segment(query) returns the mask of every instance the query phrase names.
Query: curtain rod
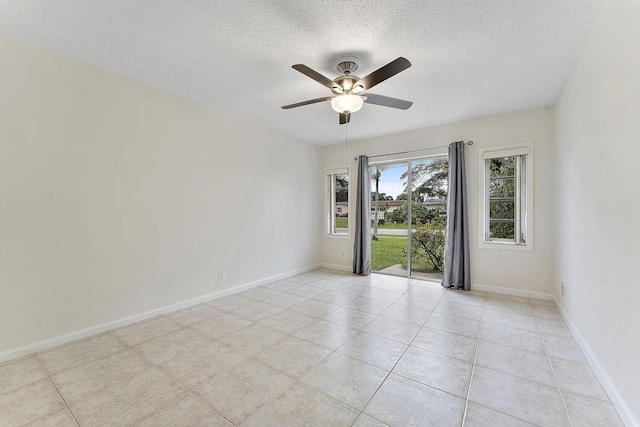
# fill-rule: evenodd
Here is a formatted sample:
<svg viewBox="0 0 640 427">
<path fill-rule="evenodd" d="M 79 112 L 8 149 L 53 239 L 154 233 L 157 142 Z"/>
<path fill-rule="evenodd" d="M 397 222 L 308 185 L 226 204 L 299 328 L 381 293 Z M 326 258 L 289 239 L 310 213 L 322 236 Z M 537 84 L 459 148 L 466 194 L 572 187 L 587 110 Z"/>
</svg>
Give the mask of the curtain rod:
<svg viewBox="0 0 640 427">
<path fill-rule="evenodd" d="M 439 146 L 420 149 L 404 151 L 391 153 L 382 154 L 370 156 L 367 157 L 369 158 L 381 157 L 385 156 L 401 154 L 406 154 L 415 152 L 428 150 L 442 148 L 446 148 L 450 145 L 442 145 L 444 146 Z M 472 141 L 468 141 L 465 145 L 472 146 L 474 142 Z M 358 161 L 358 157 L 354 157 L 354 161 Z M 458 142 L 465 142 L 463 141 L 455 141 Z"/>
</svg>

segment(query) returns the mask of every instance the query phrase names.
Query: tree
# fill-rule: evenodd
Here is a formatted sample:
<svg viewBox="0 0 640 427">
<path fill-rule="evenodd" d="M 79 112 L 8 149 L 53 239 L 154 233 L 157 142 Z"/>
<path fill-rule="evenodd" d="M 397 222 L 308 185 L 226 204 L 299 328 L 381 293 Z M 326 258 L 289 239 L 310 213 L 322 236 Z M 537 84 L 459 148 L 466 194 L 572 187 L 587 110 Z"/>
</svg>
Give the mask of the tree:
<svg viewBox="0 0 640 427">
<path fill-rule="evenodd" d="M 414 190 L 411 194 L 412 198 L 415 203 L 419 203 L 423 201 L 419 194 L 417 194 Z M 407 195 L 407 191 L 406 189 L 396 197 L 396 200 L 407 200 L 408 196 Z"/>
<path fill-rule="evenodd" d="M 411 206 L 412 214 L 412 224 L 423 224 L 429 221 L 440 217 L 440 209 L 428 209 L 422 204 L 415 202 L 413 202 Z M 388 214 L 388 221 L 399 223 L 407 223 L 407 202 L 392 212 Z"/>
<path fill-rule="evenodd" d="M 387 195 L 386 193 L 382 192 L 383 193 L 378 193 L 378 200 L 381 201 L 391 201 L 393 200 L 393 196 Z M 372 191 L 371 194 L 371 201 L 374 202 L 375 200 L 375 195 L 376 195 L 375 191 Z"/>
<path fill-rule="evenodd" d="M 341 174 L 339 175 L 335 175 L 336 182 L 335 184 L 336 192 L 336 196 L 335 202 L 348 202 L 348 188 L 349 184 L 348 179 L 348 174 Z"/>
<path fill-rule="evenodd" d="M 379 198 L 379 184 L 381 176 L 383 171 L 387 169 L 388 165 L 376 165 L 371 167 L 370 172 L 371 178 L 375 183 L 375 190 L 373 202 L 374 202 L 374 210 L 375 214 L 374 221 L 374 232 L 371 240 L 378 240 L 378 221 L 377 214 L 378 216 Z"/>
<path fill-rule="evenodd" d="M 412 193 L 414 201 L 419 202 L 423 202 L 429 199 L 439 198 L 446 199 L 448 192 L 448 158 L 440 158 L 432 161 L 422 162 L 416 162 L 411 169 L 411 177 L 413 182 L 419 182 L 424 179 L 419 186 L 412 189 Z M 404 199 L 399 199 L 402 194 L 398 196 L 397 200 L 406 200 L 407 189 L 405 184 Z M 399 178 L 406 180 L 408 172 L 404 172 Z"/>
</svg>

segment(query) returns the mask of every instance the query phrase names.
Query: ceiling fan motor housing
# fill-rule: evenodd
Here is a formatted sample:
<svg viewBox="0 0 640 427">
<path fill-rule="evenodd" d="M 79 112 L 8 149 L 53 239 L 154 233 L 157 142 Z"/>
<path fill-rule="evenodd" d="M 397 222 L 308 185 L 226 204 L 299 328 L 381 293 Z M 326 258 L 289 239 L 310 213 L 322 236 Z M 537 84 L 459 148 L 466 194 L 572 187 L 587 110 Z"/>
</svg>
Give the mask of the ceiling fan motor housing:
<svg viewBox="0 0 640 427">
<path fill-rule="evenodd" d="M 356 76 L 347 74 L 343 76 L 338 77 L 332 81 L 339 87 L 333 87 L 333 92 L 337 94 L 346 93 L 351 93 L 349 92 L 355 93 L 360 92 L 362 88 L 356 86 L 356 82 L 357 82 L 361 79 Z M 359 88 L 360 90 L 356 90 Z"/>
<path fill-rule="evenodd" d="M 354 57 L 344 57 L 337 60 L 334 65 L 335 69 L 343 75 L 333 80 L 339 87 L 335 87 L 333 90 L 335 94 L 354 92 L 352 93 L 357 93 L 355 83 L 361 79 L 353 74 L 356 70 L 358 70 L 361 64 L 359 59 Z"/>
</svg>

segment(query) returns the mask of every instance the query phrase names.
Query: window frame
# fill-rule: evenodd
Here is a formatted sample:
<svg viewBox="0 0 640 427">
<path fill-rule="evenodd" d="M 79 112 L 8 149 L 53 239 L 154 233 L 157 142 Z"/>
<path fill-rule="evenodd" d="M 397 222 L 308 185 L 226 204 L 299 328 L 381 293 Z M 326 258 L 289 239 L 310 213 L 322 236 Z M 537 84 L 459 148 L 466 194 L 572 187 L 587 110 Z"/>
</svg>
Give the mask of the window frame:
<svg viewBox="0 0 640 427">
<path fill-rule="evenodd" d="M 534 150 L 533 143 L 529 143 L 482 149 L 478 151 L 479 170 L 478 247 L 486 249 L 499 249 L 532 251 L 534 238 L 533 215 L 533 164 Z M 514 174 L 514 235 L 518 237 L 517 242 L 510 239 L 489 239 L 490 220 L 489 215 L 489 193 L 490 175 L 487 160 L 497 158 L 520 156 L 526 156 L 524 162 L 520 163 L 516 162 Z M 522 241 L 524 233 L 524 242 Z"/>
<path fill-rule="evenodd" d="M 352 179 L 349 166 L 343 166 L 339 167 L 325 168 L 325 237 L 340 239 L 350 239 L 351 237 L 352 224 L 350 212 L 351 210 L 351 187 Z M 334 232 L 335 228 L 336 208 L 335 194 L 336 190 L 334 185 L 336 175 L 344 175 L 345 173 L 348 176 L 349 184 L 347 191 L 347 209 L 349 213 L 349 217 L 347 231 L 346 233 L 338 233 Z"/>
</svg>

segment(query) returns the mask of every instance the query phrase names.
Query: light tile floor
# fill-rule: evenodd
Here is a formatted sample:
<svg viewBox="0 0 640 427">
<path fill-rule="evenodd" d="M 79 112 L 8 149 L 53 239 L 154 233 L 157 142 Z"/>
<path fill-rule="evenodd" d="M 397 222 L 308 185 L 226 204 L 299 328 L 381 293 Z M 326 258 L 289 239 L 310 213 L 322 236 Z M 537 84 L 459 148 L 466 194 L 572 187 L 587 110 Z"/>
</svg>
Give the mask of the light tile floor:
<svg viewBox="0 0 640 427">
<path fill-rule="evenodd" d="M 620 418 L 552 302 L 490 293 L 444 290 L 436 283 L 379 275 L 361 277 L 333 270 L 320 269 L 166 315 L 164 315 L 0 365 L 0 426 L 345 426 L 364 427 L 387 426 L 622 426 Z"/>
</svg>

